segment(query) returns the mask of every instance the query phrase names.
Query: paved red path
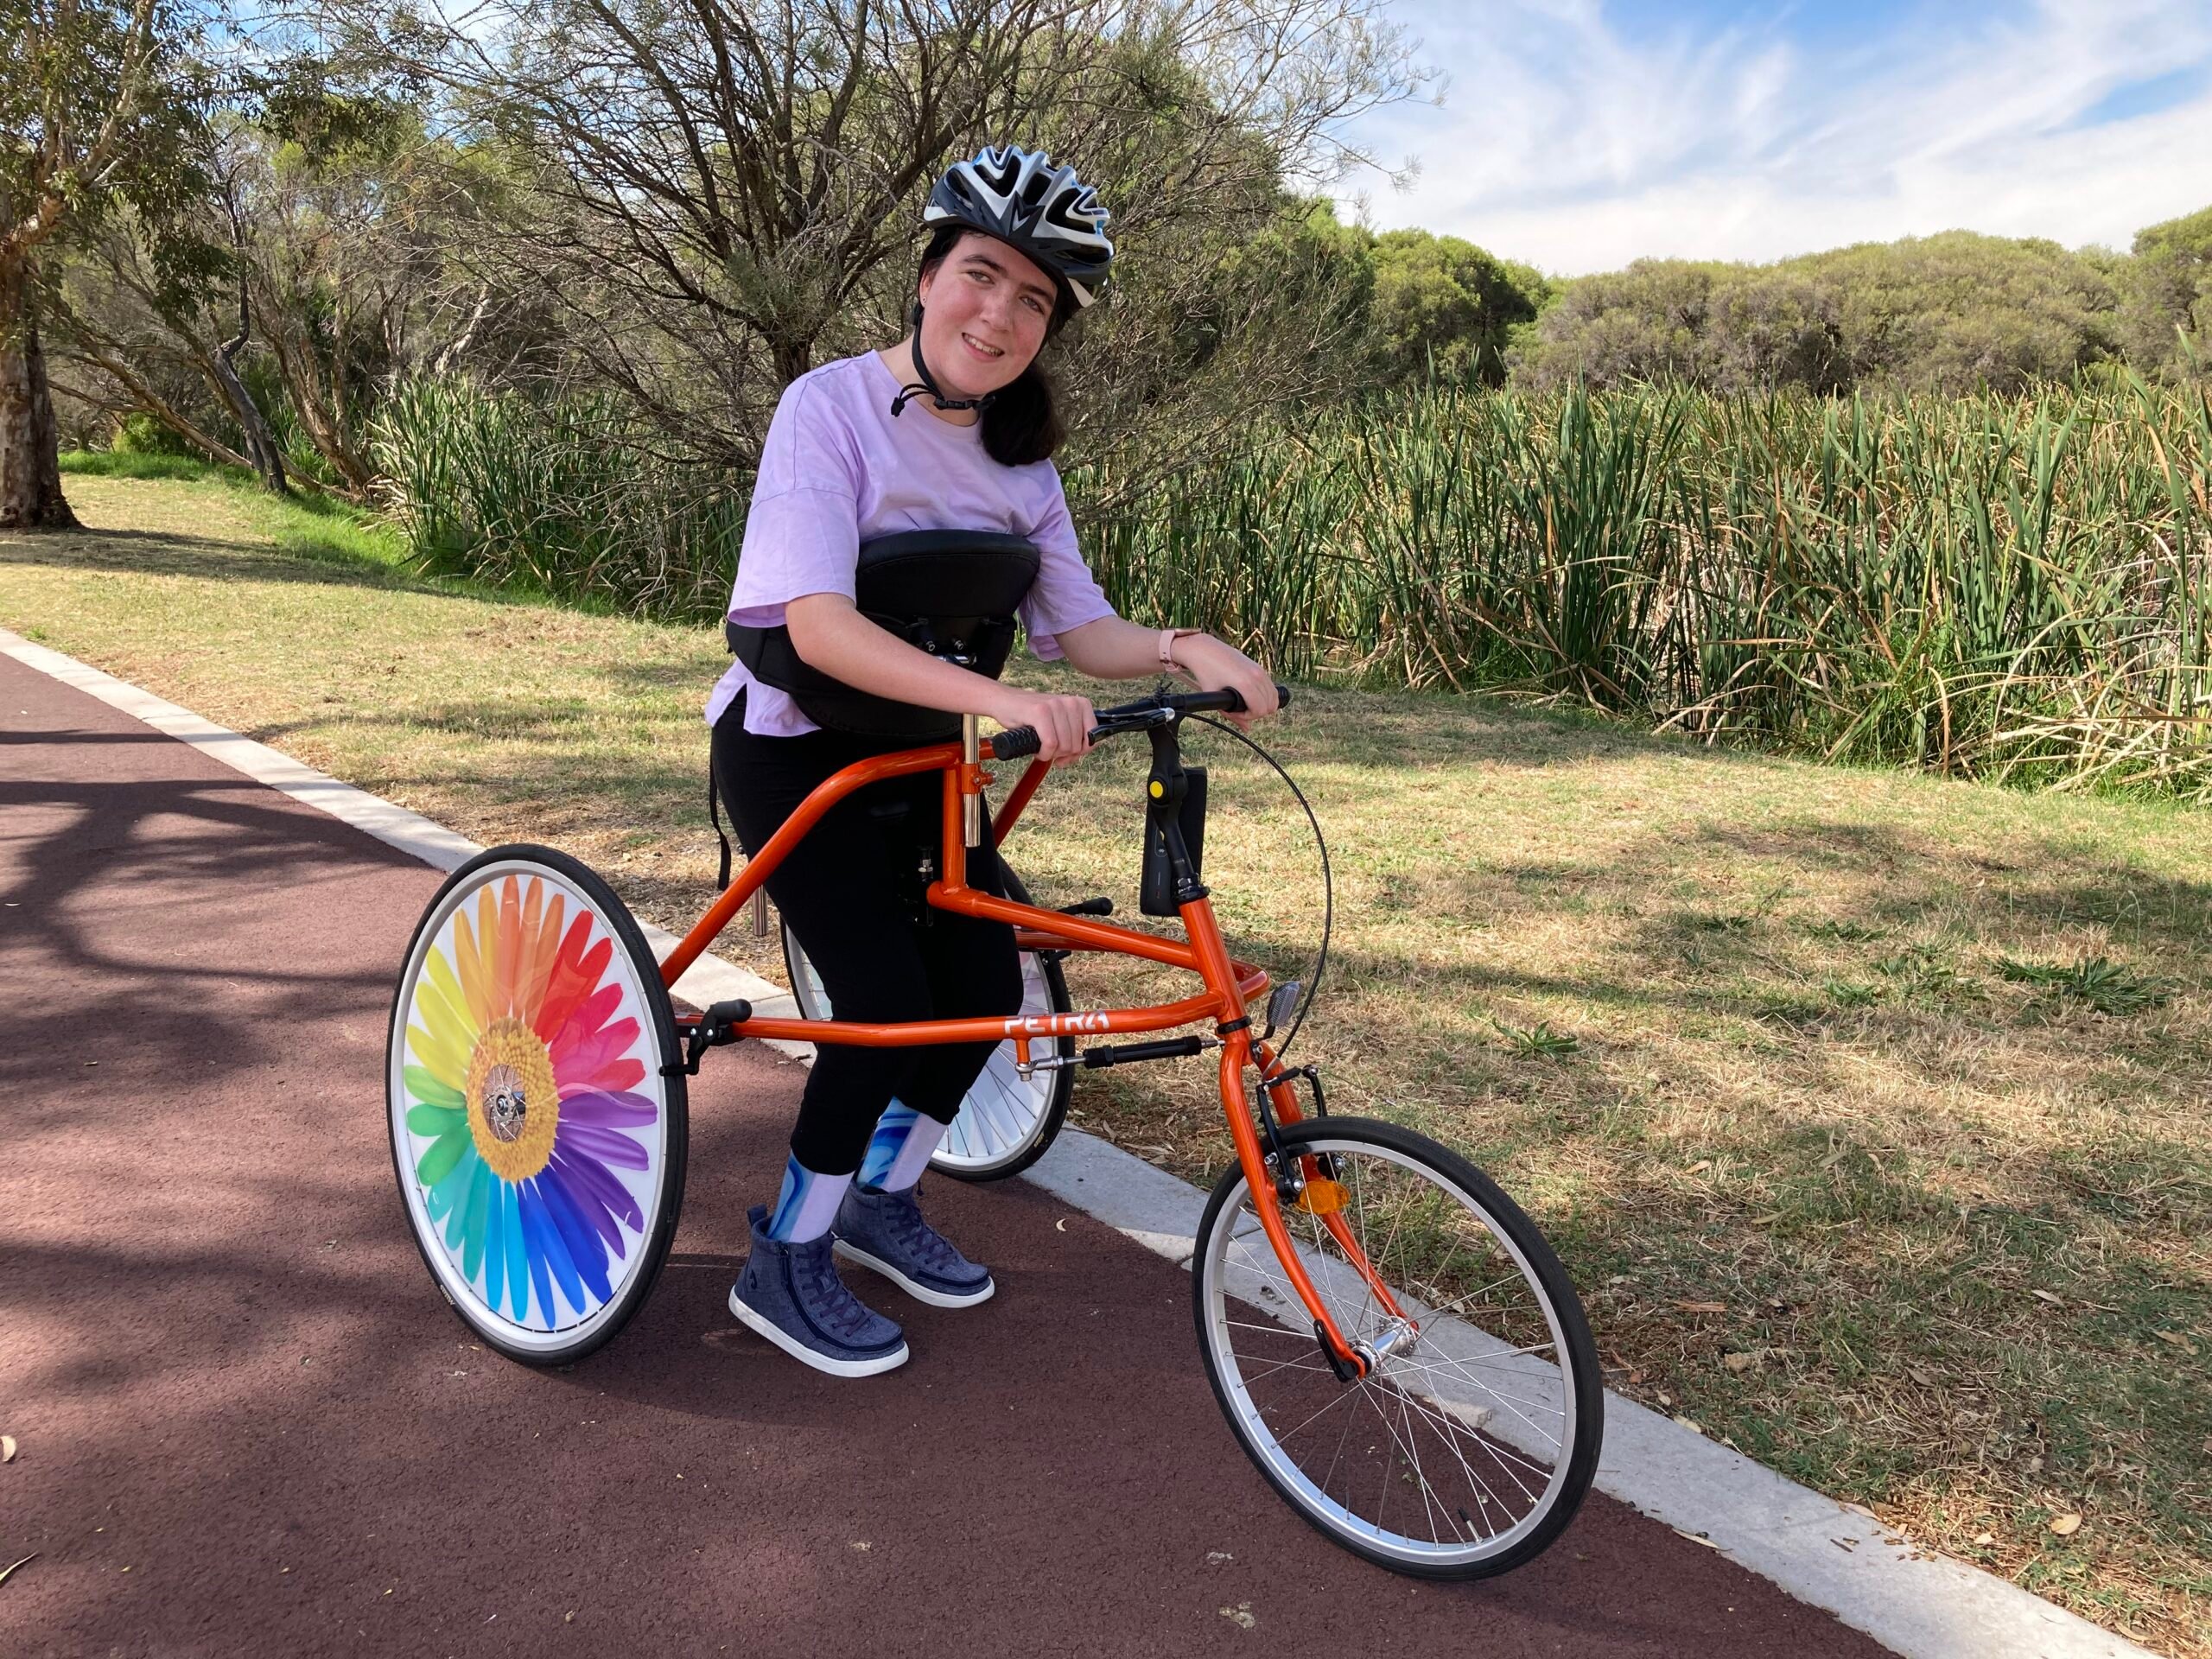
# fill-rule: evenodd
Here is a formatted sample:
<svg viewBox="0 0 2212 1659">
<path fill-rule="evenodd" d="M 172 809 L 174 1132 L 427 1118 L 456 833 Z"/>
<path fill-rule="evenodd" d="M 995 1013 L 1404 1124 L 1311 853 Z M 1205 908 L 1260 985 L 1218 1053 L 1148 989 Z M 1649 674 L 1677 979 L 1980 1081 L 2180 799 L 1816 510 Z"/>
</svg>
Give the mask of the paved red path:
<svg viewBox="0 0 2212 1659">
<path fill-rule="evenodd" d="M 933 1211 L 999 1276 L 1000 1294 L 979 1310 L 938 1311 L 898 1300 L 916 1357 L 893 1375 L 853 1383 L 808 1372 L 733 1325 L 724 1307 L 750 1201 L 771 1192 L 798 1088 L 797 1064 L 744 1046 L 713 1055 L 693 1091 L 690 1190 L 675 1255 L 650 1304 L 618 1341 L 569 1373 L 531 1371 L 476 1348 L 442 1304 L 406 1234 L 387 1150 L 379 1077 L 391 976 L 437 874 L 3 657 L 0 664 L 0 1426 L 22 1448 L 0 1473 L 0 1565 L 37 1551 L 0 1589 L 0 1655 L 429 1654 L 1114 1655 L 1334 1653 L 1872 1656 L 1883 1650 L 1700 1548 L 1599 1497 L 1539 1563 L 1487 1585 L 1418 1586 L 1363 1565 L 1308 1530 L 1268 1491 L 1222 1423 L 1197 1364 L 1183 1273 L 1020 1181 L 980 1190 L 934 1182 Z"/>
</svg>

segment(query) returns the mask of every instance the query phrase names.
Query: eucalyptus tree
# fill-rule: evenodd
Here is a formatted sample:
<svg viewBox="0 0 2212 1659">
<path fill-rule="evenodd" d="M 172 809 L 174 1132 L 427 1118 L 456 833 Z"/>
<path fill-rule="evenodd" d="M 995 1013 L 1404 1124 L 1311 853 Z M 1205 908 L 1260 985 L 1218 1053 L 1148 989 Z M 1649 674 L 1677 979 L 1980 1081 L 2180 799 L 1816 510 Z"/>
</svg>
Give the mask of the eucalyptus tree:
<svg viewBox="0 0 2212 1659">
<path fill-rule="evenodd" d="M 174 224 L 204 188 L 192 152 L 205 86 L 181 50 L 189 27 L 181 10 L 160 0 L 0 0 L 0 527 L 69 527 L 76 523 L 60 485 L 57 436 L 41 326 L 41 311 L 50 292 L 50 255 L 120 210 L 134 211 L 155 227 Z M 188 286 L 207 274 L 191 241 L 156 241 L 156 278 L 171 290 Z"/>
<path fill-rule="evenodd" d="M 2212 207 L 2145 228 L 2134 237 L 2132 257 L 2123 264 L 2122 330 L 2130 359 L 2146 373 L 2162 372 L 2176 378 L 2212 376 Z"/>
<path fill-rule="evenodd" d="M 54 305 L 50 353 L 75 379 L 66 390 L 113 415 L 143 413 L 212 459 L 254 468 L 271 490 L 283 492 L 291 469 L 359 499 L 376 480 L 365 430 L 380 400 L 401 378 L 465 365 L 493 376 L 549 340 L 522 266 L 480 280 L 455 253 L 502 184 L 483 160 L 427 131 L 420 111 L 396 99 L 337 87 L 314 60 L 285 60 L 235 75 L 226 105 L 205 124 L 198 161 L 207 190 L 190 220 L 207 280 L 188 290 L 161 281 L 157 241 L 137 214 L 115 213 L 73 249 Z"/>
<path fill-rule="evenodd" d="M 1388 232 L 1375 238 L 1370 256 L 1375 270 L 1374 323 L 1378 369 L 1391 384 L 1419 382 L 1431 372 L 1453 379 L 1476 378 L 1494 385 L 1504 379 L 1507 350 L 1517 334 L 1534 321 L 1550 295 L 1548 283 L 1533 268 L 1504 261 L 1459 238 L 1410 229 Z"/>
<path fill-rule="evenodd" d="M 425 90 L 467 143 L 497 151 L 524 191 L 478 256 L 534 273 L 566 314 L 573 349 L 695 454 L 743 464 L 780 389 L 829 350 L 849 349 L 902 321 L 912 273 L 904 264 L 923 194 L 952 156 L 993 140 L 1038 144 L 1077 159 L 1116 211 L 1111 231 L 1129 251 L 1152 245 L 1179 263 L 1148 294 L 1156 312 L 1127 341 L 1147 375 L 1192 350 L 1170 325 L 1177 296 L 1223 278 L 1236 249 L 1282 213 L 1285 185 L 1330 174 L 1349 156 L 1341 133 L 1348 117 L 1426 84 L 1401 33 L 1380 18 L 1381 0 L 1218 0 L 1182 6 L 1127 0 L 498 0 L 435 10 L 375 0 L 321 0 L 321 38 Z"/>
<path fill-rule="evenodd" d="M 1985 388 L 2011 392 L 2043 379 L 2063 380 L 2115 354 L 2117 305 L 2113 282 L 2098 260 L 2037 238 L 2004 238 L 1955 231 L 1798 256 L 1763 265 L 1651 258 L 1567 283 L 1516 366 L 1522 379 L 1540 386 L 1578 380 L 1599 388 L 1637 380 L 1679 379 L 1725 392 L 1796 386 L 1823 393 L 1878 387 L 1964 393 Z"/>
</svg>

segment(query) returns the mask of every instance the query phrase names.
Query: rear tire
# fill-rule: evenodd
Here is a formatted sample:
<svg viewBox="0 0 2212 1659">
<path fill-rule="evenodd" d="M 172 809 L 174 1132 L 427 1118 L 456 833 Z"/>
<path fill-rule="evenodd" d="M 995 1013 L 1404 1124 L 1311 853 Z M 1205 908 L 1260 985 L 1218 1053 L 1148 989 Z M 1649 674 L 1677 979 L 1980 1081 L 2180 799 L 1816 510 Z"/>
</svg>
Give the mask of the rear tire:
<svg viewBox="0 0 2212 1659">
<path fill-rule="evenodd" d="M 657 961 L 630 913 L 605 882 L 576 860 L 547 847 L 516 843 L 486 850 L 455 870 L 432 900 L 408 947 L 387 1031 L 387 1117 L 394 1166 L 410 1227 L 424 1262 L 457 1316 L 486 1345 L 527 1364 L 572 1363 L 618 1334 L 649 1295 L 675 1233 L 683 1194 L 688 1127 L 685 1076 L 664 1069 L 680 1058 L 673 1016 Z"/>
<path fill-rule="evenodd" d="M 1008 1039 L 994 1052 L 931 1159 L 930 1169 L 963 1181 L 981 1182 L 1001 1179 L 1029 1167 L 1047 1150 L 1064 1123 L 1073 1081 L 1071 1068 L 1034 1072 L 1025 1080 L 1015 1069 L 1014 1044 Z M 1020 953 L 1024 988 L 1023 1014 L 1065 1014 L 1072 1009 L 1060 963 L 1051 954 L 1024 950 Z M 810 1020 L 831 1019 L 830 999 L 787 921 L 781 932 L 788 979 L 802 1017 Z M 1031 1039 L 1032 1058 L 1054 1057 L 1071 1049 L 1066 1038 Z M 1017 903 L 1032 903 L 1025 887 L 1001 859 L 1007 897 Z"/>
</svg>

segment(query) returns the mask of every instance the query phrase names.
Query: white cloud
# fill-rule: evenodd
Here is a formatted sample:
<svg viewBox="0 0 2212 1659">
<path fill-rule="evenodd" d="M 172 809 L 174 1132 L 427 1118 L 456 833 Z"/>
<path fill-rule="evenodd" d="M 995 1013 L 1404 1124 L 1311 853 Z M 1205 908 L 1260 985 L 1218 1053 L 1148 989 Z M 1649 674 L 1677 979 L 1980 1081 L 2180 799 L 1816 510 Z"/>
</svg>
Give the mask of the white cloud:
<svg viewBox="0 0 2212 1659">
<path fill-rule="evenodd" d="M 1566 275 L 1615 268 L 1643 255 L 1764 260 L 1806 251 L 1955 228 L 2124 247 L 2140 226 L 2212 203 L 2212 73 L 2190 101 L 2144 116 L 2086 127 L 2070 125 L 2116 89 L 2212 60 L 2212 10 L 2198 0 L 2052 0 L 1986 24 L 1901 23 L 1848 52 L 1794 43 L 1779 22 L 1639 41 L 1611 23 L 1590 0 L 1427 0 L 1397 12 L 1453 80 L 1444 108 L 1402 107 L 1371 117 L 1355 135 L 1389 159 L 1415 152 L 1422 172 L 1408 192 L 1368 181 L 1370 217 L 1380 226 L 1422 226 Z"/>
</svg>

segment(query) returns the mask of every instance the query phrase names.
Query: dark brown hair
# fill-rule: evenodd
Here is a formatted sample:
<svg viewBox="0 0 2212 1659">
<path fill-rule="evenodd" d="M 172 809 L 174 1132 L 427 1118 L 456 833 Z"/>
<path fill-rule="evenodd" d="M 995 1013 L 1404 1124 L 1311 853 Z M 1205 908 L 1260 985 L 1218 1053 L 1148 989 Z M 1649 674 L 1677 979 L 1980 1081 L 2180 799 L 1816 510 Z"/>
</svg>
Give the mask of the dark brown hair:
<svg viewBox="0 0 2212 1659">
<path fill-rule="evenodd" d="M 1039 363 L 1044 351 L 1040 352 L 1013 382 L 995 394 L 981 412 L 982 442 L 992 459 L 1009 467 L 1049 460 L 1065 439 L 1066 431 L 1056 410 L 1052 386 Z M 965 225 L 948 224 L 937 226 L 924 251 L 918 276 L 931 273 L 950 255 L 964 234 L 988 235 Z M 1056 277 L 1057 301 L 1046 328 L 1046 343 L 1049 345 L 1075 308 L 1071 294 Z"/>
</svg>

